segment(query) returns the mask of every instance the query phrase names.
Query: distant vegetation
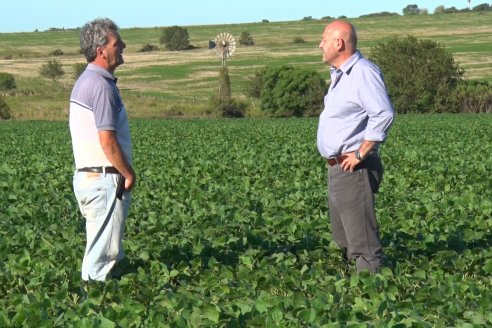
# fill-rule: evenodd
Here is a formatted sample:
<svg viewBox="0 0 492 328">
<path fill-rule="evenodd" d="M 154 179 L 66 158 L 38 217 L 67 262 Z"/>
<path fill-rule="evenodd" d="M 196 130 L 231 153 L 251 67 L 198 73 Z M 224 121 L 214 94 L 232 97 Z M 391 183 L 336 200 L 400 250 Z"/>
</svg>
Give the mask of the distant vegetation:
<svg viewBox="0 0 492 328">
<path fill-rule="evenodd" d="M 160 41 L 166 29 L 161 27 L 122 29 L 121 34 L 127 46 L 124 52 L 125 62 L 116 72 L 119 87 L 131 117 L 219 117 L 227 113 L 238 116 L 229 104 L 223 108 L 216 107 L 209 101 L 213 95 L 217 95 L 220 64 L 214 50 L 208 50 L 208 41 L 221 32 L 231 33 L 238 40 L 236 53 L 228 62 L 231 86 L 231 98 L 238 102 L 246 102 L 248 106 L 237 105 L 240 113 L 244 107 L 244 117 L 267 117 L 274 114 L 269 110 L 262 110 L 261 89 L 255 77 L 256 71 L 287 65 L 306 71 L 316 71 L 329 84 L 328 67 L 320 62 L 321 53 L 317 45 L 324 25 L 334 18 L 325 15 L 322 21 L 316 19 L 285 22 L 260 22 L 248 24 L 175 27 L 186 40 L 184 48 L 188 51 L 177 52 L 167 49 Z M 463 72 L 462 79 L 445 99 L 450 102 L 435 108 L 435 97 L 429 97 L 426 101 L 427 105 L 417 110 L 414 103 L 398 107 L 398 112 L 438 112 L 442 111 L 477 112 L 490 112 L 490 85 L 492 81 L 492 63 L 488 60 L 492 41 L 491 13 L 487 11 L 474 12 L 475 8 L 489 9 L 484 6 L 476 6 L 465 12 L 421 15 L 406 15 L 386 13 L 351 19 L 359 33 L 359 48 L 366 57 L 370 57 L 374 48 L 391 40 L 396 36 L 401 39 L 414 35 L 419 42 L 432 41 L 448 52 Z M 85 67 L 85 60 L 79 52 L 79 30 L 60 29 L 47 32 L 0 34 L 0 72 L 11 74 L 15 78 L 16 89 L 4 94 L 12 116 L 16 119 L 66 119 L 67 100 L 75 80 Z M 40 68 L 55 57 L 65 74 L 54 78 L 39 75 Z M 247 32 L 251 42 L 240 43 L 243 32 Z M 392 74 L 385 66 L 383 70 L 389 85 Z M 142 52 L 152 51 L 153 55 L 143 56 Z M 417 74 L 410 73 L 405 77 L 412 78 Z M 392 92 L 398 105 L 397 93 Z M 305 110 L 302 115 L 310 115 Z M 408 97 L 414 102 L 416 98 Z"/>
<path fill-rule="evenodd" d="M 250 46 L 254 46 L 255 44 L 255 42 L 250 32 L 246 31 L 242 31 L 240 36 L 239 43 L 241 45 Z"/>
<path fill-rule="evenodd" d="M 380 67 L 384 73 L 390 96 L 397 111 L 401 113 L 452 112 L 460 112 L 460 100 L 452 97 L 463 76 L 463 71 L 455 62 L 452 55 L 434 41 L 428 40 L 419 40 L 415 37 L 410 36 L 405 38 L 395 37 L 386 42 L 379 44 L 373 48 L 371 54 L 374 60 Z"/>
<path fill-rule="evenodd" d="M 52 51 L 48 54 L 51 56 L 62 56 L 64 53 L 61 49 L 57 49 Z"/>
<path fill-rule="evenodd" d="M 137 51 L 140 52 L 148 52 L 155 51 L 159 49 L 158 46 L 152 45 L 148 43 L 143 46 L 142 47 L 142 48 Z"/>
<path fill-rule="evenodd" d="M 13 75 L 8 73 L 1 73 L 0 71 L 0 91 L 4 96 L 8 93 L 16 88 L 16 84 L 15 79 Z"/>
<path fill-rule="evenodd" d="M 44 77 L 53 81 L 55 81 L 61 78 L 65 73 L 62 66 L 63 66 L 61 62 L 57 60 L 53 59 L 42 65 L 39 71 L 39 74 Z"/>
<path fill-rule="evenodd" d="M 74 67 L 74 80 L 77 80 L 78 78 L 83 72 L 86 68 L 87 67 L 87 63 L 86 62 L 84 63 L 77 63 L 73 65 Z"/>
<path fill-rule="evenodd" d="M 10 108 L 6 102 L 4 96 L 0 94 L 0 120 L 7 120 L 11 118 L 10 109 Z"/>
<path fill-rule="evenodd" d="M 261 109 L 270 115 L 276 117 L 289 117 L 294 116 L 298 117 L 307 116 L 316 116 L 321 112 L 322 108 L 324 95 L 327 87 L 326 83 L 322 77 L 318 72 L 288 65 L 284 65 L 279 67 L 272 66 L 258 72 L 262 75 L 255 77 L 260 81 L 261 87 L 260 95 L 261 101 Z"/>
<path fill-rule="evenodd" d="M 185 28 L 178 26 L 174 26 L 164 29 L 162 35 L 160 39 L 160 43 L 165 45 L 165 48 L 172 51 L 193 49 L 193 46 L 190 44 L 188 30 Z"/>
</svg>

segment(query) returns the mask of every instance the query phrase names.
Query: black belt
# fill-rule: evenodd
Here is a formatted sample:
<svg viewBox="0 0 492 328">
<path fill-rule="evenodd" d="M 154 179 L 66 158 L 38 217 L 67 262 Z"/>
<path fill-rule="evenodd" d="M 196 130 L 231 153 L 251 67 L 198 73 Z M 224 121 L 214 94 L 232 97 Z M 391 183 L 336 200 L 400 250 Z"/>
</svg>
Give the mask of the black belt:
<svg viewBox="0 0 492 328">
<path fill-rule="evenodd" d="M 119 171 L 114 167 L 86 167 L 78 169 L 78 172 L 85 172 L 98 173 L 102 173 L 119 174 Z"/>
</svg>

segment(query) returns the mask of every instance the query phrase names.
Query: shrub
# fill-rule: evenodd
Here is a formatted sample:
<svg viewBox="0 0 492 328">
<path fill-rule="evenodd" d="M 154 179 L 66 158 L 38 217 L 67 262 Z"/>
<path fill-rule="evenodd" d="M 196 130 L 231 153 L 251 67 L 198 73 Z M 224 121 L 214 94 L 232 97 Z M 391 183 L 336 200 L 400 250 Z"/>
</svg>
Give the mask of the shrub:
<svg viewBox="0 0 492 328">
<path fill-rule="evenodd" d="M 269 23 L 269 20 L 268 19 L 264 19 L 263 18 L 262 23 Z"/>
<path fill-rule="evenodd" d="M 44 77 L 53 80 L 51 81 L 55 81 L 63 76 L 65 73 L 62 67 L 62 63 L 54 59 L 49 61 L 48 62 L 48 63 L 42 65 L 39 71 L 39 74 Z"/>
<path fill-rule="evenodd" d="M 435 107 L 437 112 L 444 113 L 442 112 L 460 113 L 492 113 L 492 88 L 487 82 L 473 81 L 461 81 L 451 93 L 447 92 L 443 93 L 438 88 L 436 97 L 438 100 Z"/>
<path fill-rule="evenodd" d="M 8 73 L 0 73 L 0 91 L 5 95 L 12 90 L 16 88 L 16 86 L 15 79 L 13 75 Z"/>
<path fill-rule="evenodd" d="M 326 89 L 326 83 L 319 73 L 315 71 L 284 65 L 285 66 L 267 68 L 264 74 L 263 81 L 263 89 L 261 93 L 261 109 L 268 112 L 273 116 L 280 117 L 300 116 L 313 116 L 319 114 L 322 109 L 324 96 Z"/>
<path fill-rule="evenodd" d="M 447 102 L 446 97 L 450 96 L 457 84 L 462 79 L 463 71 L 455 62 L 451 54 L 445 51 L 445 49 L 435 42 L 430 40 L 418 40 L 414 37 L 410 36 L 404 38 L 394 37 L 384 43 L 380 43 L 371 50 L 371 58 L 383 71 L 388 90 L 396 111 L 400 113 L 419 113 L 440 111 L 444 105 L 438 102 Z M 450 111 L 455 110 L 450 107 Z"/>
<path fill-rule="evenodd" d="M 245 102 L 237 100 L 233 98 L 224 99 L 220 99 L 216 96 L 212 96 L 210 99 L 211 107 L 223 117 L 241 118 L 245 116 L 246 111 L 249 105 Z"/>
<path fill-rule="evenodd" d="M 77 63 L 73 65 L 74 69 L 74 79 L 77 80 L 79 76 L 83 73 L 87 66 L 87 63 Z"/>
<path fill-rule="evenodd" d="M 468 82 L 460 83 L 455 93 L 459 104 L 460 111 L 468 113 L 492 113 L 492 86 L 490 86 L 488 82 L 470 81 L 466 81 Z"/>
<path fill-rule="evenodd" d="M 1 94 L 0 97 L 0 119 L 9 119 L 11 118 L 10 109 L 8 105 L 5 101 L 3 96 Z"/>
<path fill-rule="evenodd" d="M 189 36 L 187 29 L 177 26 L 172 26 L 164 29 L 160 39 L 160 43 L 165 45 L 165 48 L 172 51 L 192 49 L 194 46 L 190 45 Z"/>
<path fill-rule="evenodd" d="M 51 56 L 62 56 L 64 53 L 61 49 L 57 49 L 52 51 L 48 54 Z"/>
<path fill-rule="evenodd" d="M 264 81 L 264 77 L 266 69 L 264 66 L 263 68 L 259 69 L 257 69 L 254 76 L 250 77 L 248 77 L 248 81 L 246 83 L 245 94 L 250 97 L 258 99 L 262 98 L 261 97 L 261 92 L 263 88 Z"/>
<path fill-rule="evenodd" d="M 149 52 L 153 51 L 158 50 L 158 46 L 152 45 L 148 43 L 143 46 L 142 47 L 142 48 L 137 51 L 140 52 Z"/>
<path fill-rule="evenodd" d="M 305 38 L 299 37 L 295 37 L 293 41 L 293 42 L 297 44 L 303 43 L 307 42 L 303 39 Z"/>
<path fill-rule="evenodd" d="M 221 101 L 217 107 L 217 110 L 221 113 L 222 117 L 232 117 L 241 118 L 245 116 L 246 110 L 248 106 L 248 104 L 247 103 L 230 98 L 224 101 Z"/>
<path fill-rule="evenodd" d="M 251 35 L 248 31 L 243 31 L 240 36 L 240 38 L 239 43 L 242 45 L 249 46 L 253 46 L 255 45 L 255 41 L 254 41 L 252 36 Z"/>
</svg>

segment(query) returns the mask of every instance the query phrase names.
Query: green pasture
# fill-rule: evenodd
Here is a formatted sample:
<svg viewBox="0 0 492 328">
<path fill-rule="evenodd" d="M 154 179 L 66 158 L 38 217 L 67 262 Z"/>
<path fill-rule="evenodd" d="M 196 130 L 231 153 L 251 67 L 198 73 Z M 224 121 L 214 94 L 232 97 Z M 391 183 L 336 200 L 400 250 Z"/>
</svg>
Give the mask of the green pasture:
<svg viewBox="0 0 492 328">
<path fill-rule="evenodd" d="M 170 120 L 134 119 L 130 121 L 134 146 L 134 164 L 138 179 L 126 228 L 124 274 L 121 280 L 90 284 L 82 283 L 79 272 L 85 243 L 84 224 L 72 192 L 73 161 L 67 122 L 23 121 L 0 122 L 0 158 L 0 327 L 486 327 L 492 325 L 492 239 L 491 118 L 491 115 L 399 115 L 381 152 L 385 174 L 376 205 L 388 267 L 377 275 L 358 274 L 345 266 L 340 253 L 332 241 L 327 208 L 326 168 L 316 149 L 317 119 Z"/>
<path fill-rule="evenodd" d="M 242 31 L 249 31 L 257 45 L 250 47 L 238 45 L 234 56 L 228 61 L 233 97 L 250 102 L 248 116 L 262 116 L 258 101 L 248 99 L 244 93 L 246 83 L 258 68 L 267 65 L 292 64 L 319 71 L 329 80 L 328 69 L 321 61 L 321 53 L 317 46 L 327 21 L 315 20 L 298 21 L 198 26 L 186 26 L 194 50 L 174 52 L 164 50 L 158 42 L 166 22 L 160 27 L 122 29 L 121 34 L 128 47 L 124 54 L 126 63 L 117 70 L 119 81 L 127 106 L 136 117 L 175 116 L 176 110 L 186 116 L 209 116 L 211 109 L 203 104 L 217 91 L 220 62 L 213 50 L 208 50 L 208 42 L 221 32 L 233 33 L 237 42 Z M 78 29 L 54 31 L 0 34 L 0 72 L 12 73 L 18 82 L 18 91 L 6 98 L 15 119 L 64 119 L 69 94 L 74 82 L 74 64 L 85 62 L 78 50 Z M 404 36 L 411 35 L 436 41 L 453 54 L 457 63 L 466 70 L 466 78 L 492 82 L 492 35 L 491 12 L 412 16 L 355 18 L 351 20 L 357 28 L 359 37 L 359 48 L 369 58 L 371 47 L 395 35 Z M 65 54 L 54 58 L 62 62 L 66 75 L 55 83 L 39 77 L 39 68 L 50 59 L 49 52 L 60 48 Z M 161 50 L 145 53 L 137 52 L 147 43 L 159 46 Z M 295 37 L 302 37 L 306 43 L 294 43 Z M 139 102 L 142 97 L 147 100 L 143 103 Z M 45 99 L 53 100 L 49 104 Z"/>
</svg>

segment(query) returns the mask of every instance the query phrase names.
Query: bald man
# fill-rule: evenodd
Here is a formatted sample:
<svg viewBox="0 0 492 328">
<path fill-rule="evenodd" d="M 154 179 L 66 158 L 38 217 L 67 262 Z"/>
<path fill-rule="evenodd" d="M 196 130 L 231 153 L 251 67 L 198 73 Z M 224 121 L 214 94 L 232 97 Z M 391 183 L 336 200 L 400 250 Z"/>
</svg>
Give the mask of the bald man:
<svg viewBox="0 0 492 328">
<path fill-rule="evenodd" d="M 379 68 L 361 55 L 357 48 L 357 37 L 355 29 L 349 22 L 337 20 L 326 26 L 319 47 L 323 53 L 323 62 L 330 65 L 331 83 L 324 100 L 324 109 L 320 116 L 317 135 L 317 146 L 321 156 L 326 159 L 328 171 L 328 202 L 333 239 L 349 260 L 354 261 L 358 272 L 365 270 L 372 272 L 378 272 L 383 264 L 383 251 L 379 234 L 379 229 L 374 207 L 375 195 L 383 178 L 383 168 L 379 153 L 379 146 L 386 138 L 394 118 L 394 111 L 385 86 L 383 76 Z"/>
</svg>

